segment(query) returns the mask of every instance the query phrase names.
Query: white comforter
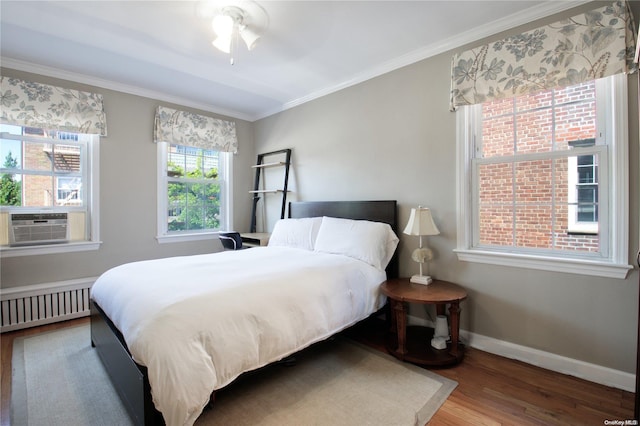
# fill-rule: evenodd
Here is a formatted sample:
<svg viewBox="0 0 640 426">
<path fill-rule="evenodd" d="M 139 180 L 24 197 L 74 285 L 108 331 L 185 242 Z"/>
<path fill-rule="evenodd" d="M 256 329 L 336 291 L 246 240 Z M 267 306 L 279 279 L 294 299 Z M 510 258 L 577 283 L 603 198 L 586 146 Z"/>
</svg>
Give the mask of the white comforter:
<svg viewBox="0 0 640 426">
<path fill-rule="evenodd" d="M 208 402 L 211 392 L 225 386 L 242 373 L 278 360 L 355 323 L 382 307 L 385 298 L 379 293 L 379 285 L 385 278 L 385 273 L 363 262 L 349 257 L 283 247 L 261 247 L 245 250 L 136 262 L 113 268 L 102 275 L 92 287 L 92 297 L 102 308 L 122 333 L 135 361 L 147 367 L 154 403 L 169 425 L 192 425 Z"/>
</svg>

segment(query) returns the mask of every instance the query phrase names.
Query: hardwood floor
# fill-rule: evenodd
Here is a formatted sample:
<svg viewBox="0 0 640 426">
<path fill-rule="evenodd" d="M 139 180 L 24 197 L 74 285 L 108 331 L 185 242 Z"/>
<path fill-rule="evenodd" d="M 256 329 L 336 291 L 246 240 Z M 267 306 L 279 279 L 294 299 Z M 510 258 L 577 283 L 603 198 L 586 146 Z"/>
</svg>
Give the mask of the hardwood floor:
<svg viewBox="0 0 640 426">
<path fill-rule="evenodd" d="M 519 425 L 603 425 L 605 420 L 625 420 L 634 418 L 634 393 L 604 386 L 471 348 L 467 348 L 463 362 L 455 366 L 430 370 L 458 382 L 458 386 L 431 420 L 429 425 Z M 372 320 L 355 327 L 347 333 L 360 341 L 385 351 L 384 321 Z"/>
<path fill-rule="evenodd" d="M 432 419 L 430 425 L 595 425 L 603 425 L 606 420 L 625 420 L 633 418 L 634 404 L 634 394 L 557 373 L 474 349 L 468 348 L 462 363 L 453 367 L 438 369 L 433 371 L 458 382 L 458 386 Z M 11 357 L 14 338 L 90 322 L 87 317 L 66 322 L 6 333 L 0 335 L 1 351 L 0 373 L 1 379 L 1 405 L 0 426 L 10 426 L 11 380 Z M 384 350 L 384 324 L 377 320 L 372 320 L 355 327 L 344 334 L 373 347 Z"/>
<path fill-rule="evenodd" d="M 0 426 L 10 426 L 11 382 L 12 369 L 11 362 L 13 347 L 13 342 L 15 338 L 33 335 L 62 328 L 84 324 L 89 324 L 89 317 L 88 317 L 31 328 L 0 334 Z M 23 425 L 12 425 L 15 426 L 25 426 Z"/>
</svg>

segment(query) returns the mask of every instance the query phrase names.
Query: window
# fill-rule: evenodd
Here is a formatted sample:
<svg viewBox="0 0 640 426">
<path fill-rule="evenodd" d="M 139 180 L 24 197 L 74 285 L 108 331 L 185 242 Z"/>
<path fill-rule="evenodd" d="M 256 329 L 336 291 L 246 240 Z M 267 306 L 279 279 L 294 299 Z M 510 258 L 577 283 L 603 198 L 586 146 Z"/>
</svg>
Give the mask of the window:
<svg viewBox="0 0 640 426">
<path fill-rule="evenodd" d="M 228 227 L 229 174 L 231 154 L 224 152 L 160 142 L 158 144 L 159 183 L 158 237 L 159 242 L 189 240 L 201 238 L 211 238 L 212 233 Z"/>
<path fill-rule="evenodd" d="M 58 176 L 56 179 L 56 185 L 57 189 L 56 194 L 56 204 L 66 205 L 81 204 L 82 202 L 82 179 L 77 177 Z"/>
<path fill-rule="evenodd" d="M 4 246 L 2 256 L 9 256 L 96 249 L 99 243 L 96 201 L 92 196 L 97 190 L 97 151 L 98 136 L 72 133 L 11 125 L 0 125 L 1 141 L 0 155 L 2 158 L 0 188 L 0 211 L 1 223 L 8 227 L 10 214 L 19 213 L 66 213 L 68 220 L 67 225 L 70 230 L 68 243 L 53 245 L 47 247 L 25 244 L 20 247 L 9 247 L 9 233 L 1 233 L 0 244 Z"/>
<path fill-rule="evenodd" d="M 530 95 L 496 100 L 462 108 L 458 115 L 459 177 L 459 236 L 457 253 L 461 260 L 597 275 L 624 277 L 627 271 L 627 164 L 624 160 L 627 146 L 626 76 L 615 76 L 573 86 L 541 91 Z"/>
<path fill-rule="evenodd" d="M 572 202 L 569 206 L 568 224 L 567 231 L 574 234 L 598 234 L 598 158 L 594 155 L 580 155 L 578 156 L 569 157 L 568 162 L 569 171 L 568 180 L 568 197 Z M 588 139 L 569 143 L 575 147 L 595 146 L 595 139 Z"/>
</svg>

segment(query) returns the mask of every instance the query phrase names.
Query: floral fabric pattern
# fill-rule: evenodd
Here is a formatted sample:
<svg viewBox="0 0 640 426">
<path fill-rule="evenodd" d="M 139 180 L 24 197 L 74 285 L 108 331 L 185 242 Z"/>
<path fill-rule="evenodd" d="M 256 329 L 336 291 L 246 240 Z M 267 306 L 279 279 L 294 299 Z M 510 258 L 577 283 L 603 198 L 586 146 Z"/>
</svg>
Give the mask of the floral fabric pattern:
<svg viewBox="0 0 640 426">
<path fill-rule="evenodd" d="M 458 106 L 475 104 L 499 98 L 513 97 L 545 89 L 567 86 L 620 73 L 637 71 L 637 65 L 633 61 L 635 46 L 635 31 L 633 17 L 627 1 L 617 1 L 609 5 L 524 33 L 457 54 L 452 59 L 451 112 Z"/>
<path fill-rule="evenodd" d="M 97 134 L 103 136 L 107 135 L 106 119 L 102 95 L 93 93 L 64 88 L 0 76 L 0 123 L 86 134 Z"/>
<path fill-rule="evenodd" d="M 235 123 L 192 113 L 159 106 L 156 113 L 155 122 L 155 142 L 166 142 L 174 144 L 183 145 L 212 150 L 236 153 L 238 146 Z"/>
</svg>

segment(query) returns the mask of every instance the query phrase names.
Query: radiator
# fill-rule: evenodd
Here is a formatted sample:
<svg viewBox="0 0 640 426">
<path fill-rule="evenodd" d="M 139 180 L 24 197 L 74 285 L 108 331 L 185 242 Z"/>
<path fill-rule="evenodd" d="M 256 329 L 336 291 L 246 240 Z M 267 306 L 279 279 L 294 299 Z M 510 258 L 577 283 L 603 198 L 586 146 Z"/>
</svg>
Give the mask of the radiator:
<svg viewBox="0 0 640 426">
<path fill-rule="evenodd" d="M 90 289 L 96 278 L 83 279 L 52 283 L 10 288 L 0 290 L 0 332 L 10 331 L 82 317 L 90 315 Z"/>
</svg>

